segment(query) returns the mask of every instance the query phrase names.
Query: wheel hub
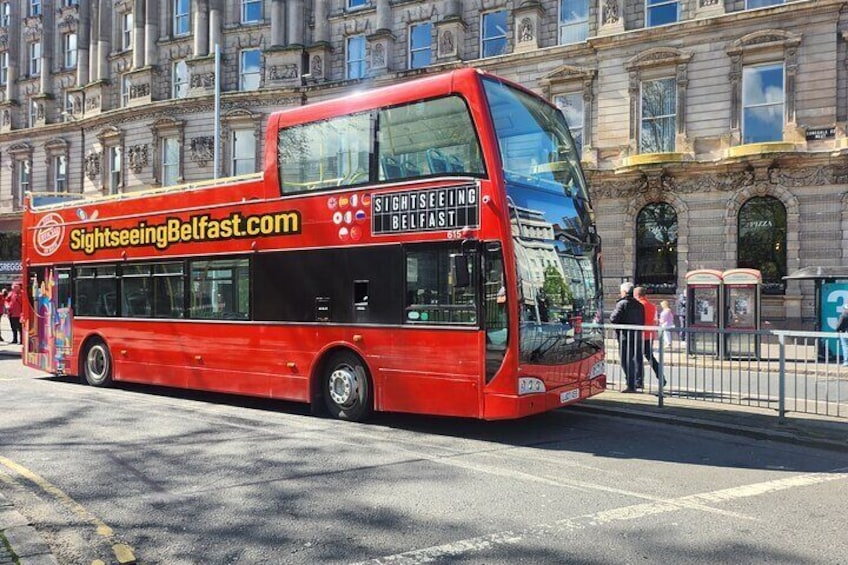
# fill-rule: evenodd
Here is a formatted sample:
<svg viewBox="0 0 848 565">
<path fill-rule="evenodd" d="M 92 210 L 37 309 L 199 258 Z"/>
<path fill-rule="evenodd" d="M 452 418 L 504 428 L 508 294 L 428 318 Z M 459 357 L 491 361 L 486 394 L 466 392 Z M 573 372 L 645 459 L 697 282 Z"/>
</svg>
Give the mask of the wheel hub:
<svg viewBox="0 0 848 565">
<path fill-rule="evenodd" d="M 359 381 L 358 377 L 351 367 L 339 367 L 330 374 L 328 386 L 330 396 L 334 403 L 340 406 L 348 406 L 354 403 L 355 401 L 359 386 Z"/>
</svg>

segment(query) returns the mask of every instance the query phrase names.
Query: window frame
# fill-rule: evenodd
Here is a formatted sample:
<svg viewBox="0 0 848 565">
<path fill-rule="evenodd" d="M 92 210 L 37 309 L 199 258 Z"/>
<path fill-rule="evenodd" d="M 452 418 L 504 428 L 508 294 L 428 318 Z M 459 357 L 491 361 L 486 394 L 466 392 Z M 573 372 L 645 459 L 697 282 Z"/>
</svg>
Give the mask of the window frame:
<svg viewBox="0 0 848 565">
<path fill-rule="evenodd" d="M 78 45 L 78 36 L 76 32 L 69 32 L 62 35 L 63 63 L 63 69 L 69 69 L 77 67 Z"/>
<path fill-rule="evenodd" d="M 232 176 L 238 176 L 244 174 L 250 174 L 256 172 L 256 141 L 255 128 L 235 128 L 230 132 L 231 154 L 231 172 Z M 237 151 L 239 138 L 240 135 L 244 135 L 248 139 L 252 141 L 252 151 L 247 152 L 245 156 L 240 156 Z M 248 172 L 238 172 L 240 168 L 240 164 L 249 162 L 250 166 Z"/>
<path fill-rule="evenodd" d="M 675 294 L 677 289 L 680 231 L 680 217 L 674 206 L 667 202 L 660 201 L 646 203 L 637 213 L 635 221 L 635 259 L 636 263 L 634 271 L 635 285 L 647 287 L 652 293 Z M 663 250 L 658 247 L 662 243 L 653 230 L 648 227 L 649 222 L 656 224 L 657 212 L 652 212 L 658 209 L 664 209 L 670 212 L 669 219 L 673 214 L 673 221 L 668 228 L 668 233 L 674 235 L 673 241 L 667 241 L 665 251 L 670 257 L 669 261 L 671 272 L 659 273 L 652 276 L 652 280 L 646 280 L 646 276 L 653 275 L 645 272 L 645 267 L 660 263 L 654 258 L 663 255 Z M 655 242 L 647 242 L 640 237 L 640 228 L 651 233 Z M 655 251 L 651 255 L 648 251 Z M 648 258 L 654 259 L 648 262 Z M 652 213 L 651 217 L 647 216 Z M 661 277 L 662 281 L 658 282 Z"/>
<path fill-rule="evenodd" d="M 554 95 L 554 104 L 563 114 L 566 118 L 572 138 L 577 146 L 579 154 L 582 153 L 583 143 L 583 137 L 586 117 L 585 112 L 585 106 L 584 91 L 577 91 L 565 92 Z M 565 98 L 576 97 L 580 102 L 580 122 L 579 126 L 574 126 L 563 110 L 565 104 L 561 104 L 559 100 L 565 101 Z M 575 135 L 575 132 L 580 135 Z"/>
<path fill-rule="evenodd" d="M 509 45 L 508 37 L 509 23 L 509 17 L 508 10 L 504 9 L 494 10 L 482 13 L 480 19 L 480 58 L 488 58 L 506 55 Z M 487 19 L 498 14 L 503 14 L 504 20 L 504 26 L 503 35 L 499 35 L 488 37 L 486 35 L 487 23 Z M 487 54 L 486 49 L 486 44 L 503 40 L 503 48 L 502 52 L 494 54 Z"/>
<path fill-rule="evenodd" d="M 183 37 L 191 34 L 191 24 L 190 20 L 191 8 L 191 4 L 189 0 L 171 0 L 171 17 L 172 33 L 174 37 Z"/>
<path fill-rule="evenodd" d="M 558 5 L 558 18 L 557 37 L 558 45 L 566 45 L 584 42 L 588 38 L 589 26 L 589 3 L 585 0 L 569 0 L 573 2 L 579 1 L 584 4 L 586 11 L 585 19 L 581 20 L 574 20 L 568 23 L 564 23 L 563 19 L 564 13 L 563 7 L 568 0 L 559 0 Z M 571 41 L 565 41 L 563 36 L 566 29 L 578 29 L 579 27 L 582 32 L 582 38 Z M 577 35 L 581 35 L 579 32 Z"/>
<path fill-rule="evenodd" d="M 262 53 L 261 49 L 255 48 L 241 50 L 239 54 L 239 91 L 249 92 L 259 90 L 261 86 Z M 254 54 L 257 56 L 256 71 L 246 72 L 246 57 Z M 249 84 L 247 84 L 248 80 L 255 78 L 256 85 L 255 88 L 248 88 Z"/>
<path fill-rule="evenodd" d="M 187 97 L 189 92 L 190 80 L 188 67 L 185 59 L 180 59 L 172 62 L 171 72 L 172 86 L 172 90 L 171 94 L 173 99 L 183 99 Z M 184 70 L 184 76 L 181 77 L 180 68 L 181 66 Z M 184 80 L 180 80 L 180 78 L 184 78 Z"/>
<path fill-rule="evenodd" d="M 63 154 L 59 155 L 53 155 L 51 159 L 52 160 L 53 192 L 60 193 L 68 193 L 67 162 L 67 156 Z"/>
<path fill-rule="evenodd" d="M 426 68 L 432 64 L 433 29 L 432 22 L 421 22 L 409 25 L 408 69 Z M 427 27 L 427 33 L 428 41 L 425 47 L 415 47 L 413 43 L 415 35 L 415 29 Z M 420 65 L 415 65 L 415 54 L 427 53 L 427 60 L 426 64 Z"/>
<path fill-rule="evenodd" d="M 261 0 L 240 0 L 240 24 L 252 24 L 261 23 L 263 20 L 263 8 Z M 248 15 L 252 8 L 258 8 L 258 16 L 253 19 L 248 19 Z"/>
<path fill-rule="evenodd" d="M 160 157 L 161 169 L 161 187 L 173 186 L 181 184 L 181 161 L 179 137 L 175 135 L 166 135 L 161 137 L 161 152 Z M 172 148 L 175 156 L 175 162 L 168 161 L 168 147 Z M 169 172 L 173 174 L 173 179 L 169 178 Z"/>
<path fill-rule="evenodd" d="M 345 78 L 348 80 L 357 80 L 365 78 L 367 74 L 367 44 L 365 35 L 354 35 L 346 37 L 345 42 Z M 361 42 L 361 59 L 352 59 L 352 52 L 351 47 L 354 42 Z M 353 76 L 352 68 L 358 68 L 357 76 Z"/>
<path fill-rule="evenodd" d="M 767 295 L 784 295 L 786 291 L 786 283 L 783 278 L 788 274 L 788 249 L 789 213 L 784 202 L 772 195 L 768 194 L 761 196 L 753 196 L 747 199 L 741 204 L 737 213 L 736 224 L 737 229 L 736 240 L 736 262 L 738 268 L 751 268 L 759 270 L 762 275 L 762 294 Z M 776 243 L 780 246 L 782 257 L 778 257 L 777 274 L 773 277 L 766 272 L 762 268 L 765 263 L 761 260 L 757 262 L 746 260 L 750 257 L 745 257 L 743 262 L 743 255 L 754 251 L 757 247 L 754 241 L 744 239 L 742 220 L 746 208 L 756 202 L 767 202 L 771 202 L 771 213 L 777 210 L 781 213 L 783 226 L 762 226 L 768 228 L 762 231 L 770 235 L 770 239 L 767 243 L 770 249 L 774 249 Z"/>
<path fill-rule="evenodd" d="M 662 78 L 644 79 L 640 82 L 639 105 L 639 135 L 637 141 L 638 152 L 641 154 L 646 153 L 668 153 L 676 151 L 676 141 L 677 123 L 679 108 L 679 103 L 677 99 L 677 81 L 676 77 L 660 77 Z M 653 115 L 647 119 L 645 116 L 645 87 L 646 83 L 660 83 L 662 82 L 670 82 L 670 87 L 669 91 L 674 98 L 674 112 L 671 114 L 663 114 Z M 659 151 L 645 151 L 642 139 L 645 131 L 646 122 L 653 122 L 667 121 L 671 121 L 670 135 L 671 148 L 664 145 L 665 139 L 662 140 L 663 144 Z"/>
<path fill-rule="evenodd" d="M 121 145 L 110 145 L 107 151 L 107 169 L 109 174 L 107 188 L 108 194 L 120 194 L 123 183 L 123 151 Z"/>
<path fill-rule="evenodd" d="M 666 25 L 671 25 L 680 22 L 680 17 L 681 11 L 680 0 L 645 0 L 644 8 L 645 12 L 645 22 L 644 24 L 646 28 L 658 27 Z M 662 23 L 651 23 L 651 14 L 659 8 L 663 8 L 672 4 L 676 7 L 674 20 Z"/>
<path fill-rule="evenodd" d="M 9 55 L 8 51 L 2 51 L 0 54 L 0 85 L 5 85 L 8 80 L 8 67 Z"/>
<path fill-rule="evenodd" d="M 133 45 L 134 23 L 134 15 L 132 11 L 121 14 L 121 44 L 123 50 L 127 50 L 132 49 Z"/>
<path fill-rule="evenodd" d="M 0 27 L 9 27 L 11 19 L 11 6 L 9 1 L 0 2 Z"/>
<path fill-rule="evenodd" d="M 779 62 L 766 62 L 753 64 L 743 65 L 741 82 L 742 86 L 742 95 L 740 103 L 741 110 L 740 133 L 742 144 L 756 143 L 777 142 L 783 141 L 783 131 L 786 125 L 787 81 L 786 64 L 784 60 Z M 757 69 L 777 69 L 779 66 L 781 73 L 781 100 L 779 103 L 769 102 L 758 103 L 750 105 L 746 103 L 747 94 L 746 83 L 746 77 L 750 71 Z M 778 104 L 780 108 L 780 122 L 779 135 L 778 139 L 756 140 L 749 141 L 746 132 L 747 126 L 746 126 L 748 110 L 754 108 L 765 108 L 777 106 Z"/>
<path fill-rule="evenodd" d="M 759 6 L 751 6 L 752 0 L 745 0 L 745 10 L 752 10 L 772 7 L 785 4 L 787 0 L 775 0 L 764 4 Z"/>
<path fill-rule="evenodd" d="M 42 13 L 42 5 L 41 0 L 31 0 L 28 4 L 28 17 L 39 17 Z"/>
<path fill-rule="evenodd" d="M 28 43 L 28 69 L 30 77 L 40 76 L 41 72 L 41 67 L 42 45 L 41 41 L 33 41 Z"/>
</svg>

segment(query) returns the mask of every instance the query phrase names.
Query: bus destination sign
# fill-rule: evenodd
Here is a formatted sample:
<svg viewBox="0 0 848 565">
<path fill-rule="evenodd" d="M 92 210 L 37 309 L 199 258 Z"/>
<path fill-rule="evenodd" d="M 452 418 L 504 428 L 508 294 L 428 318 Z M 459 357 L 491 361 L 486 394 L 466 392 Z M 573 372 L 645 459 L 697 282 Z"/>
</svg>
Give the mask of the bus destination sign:
<svg viewBox="0 0 848 565">
<path fill-rule="evenodd" d="M 372 206 L 372 231 L 373 235 L 453 230 L 468 227 L 479 227 L 479 187 L 475 185 L 458 186 L 377 194 L 373 195 Z"/>
</svg>

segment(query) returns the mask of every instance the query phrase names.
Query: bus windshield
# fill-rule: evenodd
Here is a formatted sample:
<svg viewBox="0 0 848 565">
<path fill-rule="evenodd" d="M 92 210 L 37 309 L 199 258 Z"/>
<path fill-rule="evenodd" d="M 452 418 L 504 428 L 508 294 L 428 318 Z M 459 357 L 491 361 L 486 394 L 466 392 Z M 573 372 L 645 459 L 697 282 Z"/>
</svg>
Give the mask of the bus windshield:
<svg viewBox="0 0 848 565">
<path fill-rule="evenodd" d="M 563 362 L 563 356 L 573 356 L 582 340 L 575 340 L 575 329 L 583 321 L 599 321 L 600 301 L 597 258 L 599 250 L 594 221 L 576 148 L 564 117 L 556 108 L 518 89 L 495 80 L 485 79 L 484 83 L 501 154 L 516 257 L 521 317 L 521 356 L 523 361 L 545 364 Z M 585 352 L 590 354 L 595 344 Z"/>
</svg>

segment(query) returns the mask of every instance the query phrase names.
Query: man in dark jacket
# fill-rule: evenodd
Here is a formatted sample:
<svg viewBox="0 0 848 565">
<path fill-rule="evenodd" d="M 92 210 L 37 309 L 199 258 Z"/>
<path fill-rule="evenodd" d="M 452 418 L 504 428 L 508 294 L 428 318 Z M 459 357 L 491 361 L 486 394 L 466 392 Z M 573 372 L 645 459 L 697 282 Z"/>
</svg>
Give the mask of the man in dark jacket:
<svg viewBox="0 0 848 565">
<path fill-rule="evenodd" d="M 842 366 L 848 366 L 848 300 L 843 305 L 842 311 L 838 320 L 836 331 L 840 333 L 840 337 L 842 358 Z"/>
<path fill-rule="evenodd" d="M 627 387 L 621 392 L 630 393 L 637 392 L 636 385 L 643 381 L 642 350 L 642 339 L 639 330 L 616 329 L 619 344 L 620 362 L 627 380 Z M 616 303 L 610 317 L 611 323 L 619 325 L 633 325 L 640 326 L 644 325 L 644 308 L 633 296 L 633 285 L 630 281 L 620 285 L 620 298 Z"/>
</svg>

